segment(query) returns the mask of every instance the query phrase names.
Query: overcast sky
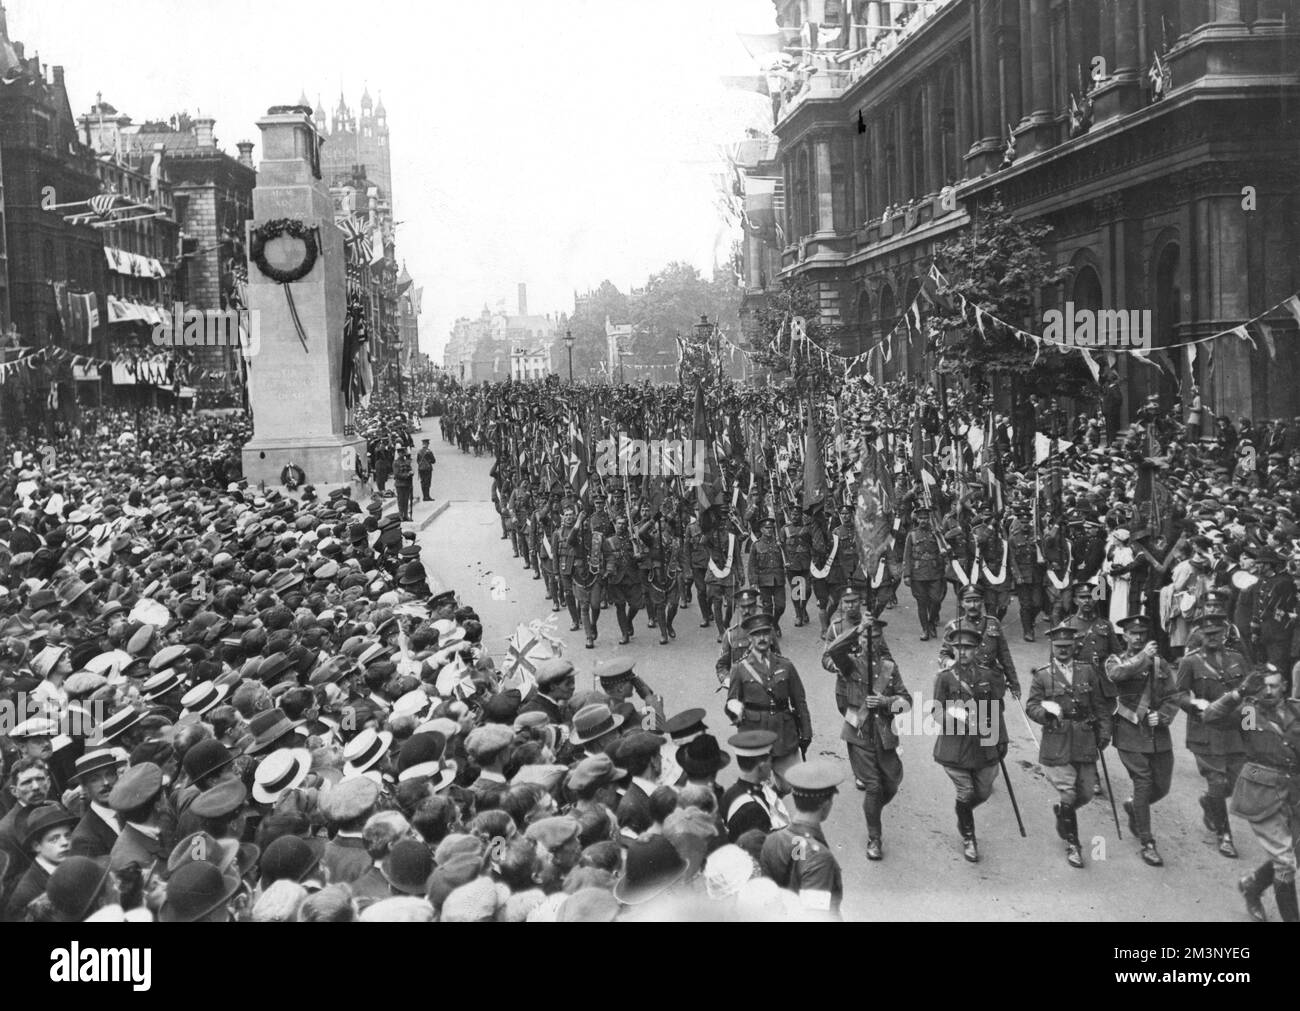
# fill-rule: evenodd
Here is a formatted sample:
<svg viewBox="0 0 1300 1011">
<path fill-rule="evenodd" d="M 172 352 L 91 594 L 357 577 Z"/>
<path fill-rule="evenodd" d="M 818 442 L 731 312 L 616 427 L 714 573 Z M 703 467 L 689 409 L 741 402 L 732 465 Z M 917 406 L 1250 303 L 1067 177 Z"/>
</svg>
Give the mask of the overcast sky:
<svg viewBox="0 0 1300 1011">
<path fill-rule="evenodd" d="M 530 313 L 572 311 L 572 296 L 608 278 L 625 291 L 671 260 L 688 260 L 707 273 L 731 242 L 715 209 L 713 175 L 721 169 L 717 148 L 770 118 L 766 98 L 722 87 L 719 75 L 755 72 L 735 33 L 775 30 L 771 0 L 505 0 L 456 4 L 369 0 L 365 4 L 293 0 L 5 0 L 11 36 L 50 65 L 63 65 L 74 115 L 88 111 L 97 93 L 137 122 L 186 111 L 214 116 L 218 141 L 232 155 L 239 140 L 260 140 L 254 122 L 271 105 L 295 102 L 302 90 L 332 111 L 341 91 L 356 110 L 364 86 L 385 102 L 392 139 L 397 252 L 424 291 L 421 349 L 439 355 L 454 319 L 502 302 L 513 313 L 517 282 L 527 281 Z"/>
</svg>

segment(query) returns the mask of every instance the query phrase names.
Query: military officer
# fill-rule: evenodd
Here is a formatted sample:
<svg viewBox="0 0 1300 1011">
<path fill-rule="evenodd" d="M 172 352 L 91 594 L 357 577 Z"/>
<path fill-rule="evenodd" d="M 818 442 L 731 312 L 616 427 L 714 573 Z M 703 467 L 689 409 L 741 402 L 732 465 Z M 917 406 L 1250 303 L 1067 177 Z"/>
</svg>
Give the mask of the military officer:
<svg viewBox="0 0 1300 1011">
<path fill-rule="evenodd" d="M 922 633 L 920 639 L 925 642 L 937 634 L 941 603 L 946 593 L 943 556 L 938 539 L 929 525 L 929 509 L 919 506 L 913 510 L 914 524 L 905 541 L 903 565 L 903 582 L 910 587 L 917 604 Z"/>
<path fill-rule="evenodd" d="M 786 575 L 791 585 L 791 597 L 796 617 L 795 626 L 800 627 L 809 623 L 808 600 L 811 593 L 810 580 L 810 568 L 812 557 L 812 546 L 811 533 L 802 510 L 795 509 L 781 533 Z"/>
<path fill-rule="evenodd" d="M 805 910 L 825 915 L 826 919 L 839 920 L 843 888 L 841 871 L 822 830 L 822 825 L 829 816 L 842 775 L 831 763 L 819 760 L 791 769 L 790 784 L 795 811 L 792 823 L 769 834 L 761 850 L 760 863 L 764 875 L 775 881 L 778 886 L 796 894 Z"/>
<path fill-rule="evenodd" d="M 1003 714 L 1003 701 L 1007 691 L 1006 679 L 1000 670 L 979 664 L 976 659 L 983 637 L 979 629 L 959 627 L 950 634 L 955 661 L 938 672 L 933 693 L 934 712 L 940 731 L 935 744 L 933 756 L 953 782 L 956 790 L 955 810 L 965 859 L 973 863 L 979 860 L 973 810 L 990 797 L 1006 747 L 1007 734 Z"/>
<path fill-rule="evenodd" d="M 1035 619 L 1044 608 L 1043 581 L 1043 566 L 1038 557 L 1038 547 L 1033 535 L 1029 511 L 1024 508 L 1017 510 L 1017 518 L 1012 528 L 1009 539 L 1009 562 L 1011 570 L 1011 580 L 1017 596 L 1024 641 L 1035 642 Z"/>
<path fill-rule="evenodd" d="M 771 616 L 760 612 L 745 619 L 743 628 L 750 638 L 750 649 L 730 670 L 726 711 L 740 730 L 769 729 L 779 736 L 772 748 L 772 768 L 778 778 L 801 761 L 801 754 L 812 741 L 812 728 L 803 684 L 793 663 L 773 652 L 773 622 Z"/>
<path fill-rule="evenodd" d="M 1300 783 L 1300 700 L 1288 696 L 1285 674 L 1270 666 L 1256 669 L 1240 685 L 1217 698 L 1204 712 L 1203 719 L 1207 726 L 1241 730 L 1247 758 L 1232 796 L 1232 812 L 1246 819 L 1269 859 L 1237 882 L 1251 916 L 1260 922 L 1267 919 L 1260 895 L 1271 883 L 1282 922 L 1300 922 L 1296 888 L 1298 827 L 1300 823 L 1300 805 L 1296 800 Z"/>
<path fill-rule="evenodd" d="M 864 614 L 863 609 L 863 591 L 860 582 L 853 582 L 841 597 L 839 615 L 828 624 L 827 638 L 832 642 L 849 629 L 858 627 L 862 622 Z M 833 670 L 833 665 L 825 669 Z"/>
<path fill-rule="evenodd" d="M 1171 784 L 1174 758 L 1170 725 L 1178 712 L 1177 682 L 1173 668 L 1160 655 L 1149 617 L 1140 614 L 1127 617 L 1120 622 L 1125 638 L 1124 653 L 1107 657 L 1105 675 L 1118 689 L 1113 720 L 1113 741 L 1132 782 L 1133 796 L 1124 802 L 1131 832 L 1141 842 L 1141 858 L 1150 866 L 1164 866 L 1151 829 L 1151 807 L 1168 794 Z"/>
<path fill-rule="evenodd" d="M 1277 571 L 1283 560 L 1272 547 L 1264 547 L 1257 556 L 1261 580 L 1256 590 L 1256 605 L 1251 621 L 1251 634 L 1256 643 L 1254 655 L 1271 663 L 1280 670 L 1286 670 L 1290 664 L 1292 638 L 1296 622 L 1296 611 L 1300 610 L 1295 582 L 1290 573 L 1284 569 Z"/>
<path fill-rule="evenodd" d="M 1202 715 L 1215 700 L 1238 686 L 1249 670 L 1242 654 L 1227 650 L 1224 644 L 1226 625 L 1218 616 L 1206 615 L 1199 619 L 1196 626 L 1203 634 L 1205 644 L 1199 652 L 1182 656 L 1177 667 L 1177 686 L 1180 704 L 1187 716 L 1186 746 L 1195 756 L 1198 770 L 1206 781 L 1206 793 L 1199 798 L 1205 827 L 1217 835 L 1219 853 L 1228 858 L 1237 858 L 1228 817 L 1227 803 L 1245 760 L 1245 747 L 1240 728 L 1228 725 L 1206 726 Z"/>
<path fill-rule="evenodd" d="M 1102 670 L 1106 658 L 1121 651 L 1121 644 L 1108 618 L 1097 611 L 1092 582 L 1077 582 L 1073 587 L 1073 597 L 1077 611 L 1062 623 L 1075 629 L 1074 645 L 1076 658 L 1088 663 L 1096 671 Z"/>
<path fill-rule="evenodd" d="M 971 584 L 962 588 L 960 595 L 962 616 L 948 623 L 944 631 L 944 642 L 940 649 L 940 656 L 950 660 L 956 656 L 950 641 L 951 634 L 959 627 L 974 628 L 981 632 L 982 638 L 976 659 L 979 666 L 990 666 L 1000 670 L 1013 697 L 1020 698 L 1021 688 L 1015 666 L 1000 619 L 984 613 L 985 591 L 977 585 Z"/>
<path fill-rule="evenodd" d="M 642 544 L 639 563 L 642 583 L 645 591 L 646 607 L 649 614 L 649 627 L 660 630 L 660 645 L 666 645 L 669 641 L 669 622 L 667 616 L 668 595 L 673 586 L 668 574 L 669 552 L 672 546 L 670 541 L 666 542 L 662 530 L 662 520 L 655 517 L 648 501 L 641 504 L 639 522 L 633 536 L 639 538 Z"/>
<path fill-rule="evenodd" d="M 728 739 L 728 744 L 737 757 L 738 780 L 723 793 L 720 811 L 726 824 L 729 841 L 734 842 L 746 831 L 757 829 L 765 833 L 789 825 L 789 815 L 772 782 L 771 750 L 778 736 L 770 730 L 750 730 L 737 733 Z"/>
<path fill-rule="evenodd" d="M 622 716 L 627 726 L 637 726 L 658 733 L 665 724 L 663 697 L 656 694 L 644 680 L 634 672 L 635 661 L 627 657 L 619 657 L 596 666 L 595 673 L 600 683 L 601 691 L 611 699 L 610 706 L 615 716 Z M 633 692 L 641 699 L 645 707 L 639 710 L 632 701 Z"/>
<path fill-rule="evenodd" d="M 898 792 L 903 776 L 903 767 L 897 751 L 899 740 L 893 725 L 893 716 L 911 710 L 911 701 L 896 664 L 883 646 L 882 632 L 887 623 L 869 617 L 862 629 L 849 628 L 827 649 L 826 657 L 836 666 L 836 704 L 845 721 L 840 736 L 846 743 L 849 760 L 858 788 L 864 791 L 863 807 L 868 830 L 867 857 L 871 860 L 882 860 L 882 810 Z"/>
<path fill-rule="evenodd" d="M 781 636 L 780 621 L 785 611 L 785 588 L 786 574 L 781 545 L 776 536 L 776 525 L 773 516 L 764 516 L 759 523 L 759 535 L 753 543 L 749 559 L 749 582 L 758 588 L 764 610 L 772 612 L 777 638 Z"/>
<path fill-rule="evenodd" d="M 1044 726 L 1038 759 L 1048 780 L 1058 792 L 1059 802 L 1053 806 L 1058 834 L 1066 843 L 1066 860 L 1072 867 L 1083 868 L 1084 860 L 1078 833 L 1077 809 L 1087 804 L 1097 792 L 1099 751 L 1110 742 L 1112 705 L 1102 687 L 1103 675 L 1086 660 L 1075 659 L 1076 629 L 1063 623 L 1048 632 L 1053 654 L 1049 664 L 1033 670 L 1026 710 L 1030 718 Z"/>
<path fill-rule="evenodd" d="M 1227 649 L 1240 653 L 1249 661 L 1248 652 L 1239 629 L 1231 620 L 1228 613 L 1229 593 L 1221 589 L 1211 589 L 1206 591 L 1201 600 L 1202 614 L 1214 615 L 1222 619 L 1226 628 L 1224 644 Z M 1193 629 L 1189 635 L 1185 645 L 1185 652 L 1189 653 L 1201 649 L 1204 643 L 1203 637 L 1198 629 Z"/>
</svg>

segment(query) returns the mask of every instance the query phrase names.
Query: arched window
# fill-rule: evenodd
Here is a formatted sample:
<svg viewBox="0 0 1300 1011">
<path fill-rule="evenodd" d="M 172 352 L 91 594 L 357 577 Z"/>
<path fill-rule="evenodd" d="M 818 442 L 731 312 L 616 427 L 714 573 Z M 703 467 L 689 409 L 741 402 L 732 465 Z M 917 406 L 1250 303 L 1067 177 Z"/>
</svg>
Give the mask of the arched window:
<svg viewBox="0 0 1300 1011">
<path fill-rule="evenodd" d="M 1180 257 L 1180 246 L 1175 242 L 1169 242 L 1161 250 L 1157 259 L 1154 276 L 1155 298 L 1153 308 L 1153 326 L 1152 341 L 1154 346 L 1166 346 L 1175 340 L 1177 326 L 1180 322 L 1180 290 L 1178 284 L 1178 276 Z"/>
<path fill-rule="evenodd" d="M 1090 266 L 1085 266 L 1076 275 L 1073 288 L 1072 300 L 1076 309 L 1098 310 L 1102 305 L 1102 290 L 1100 280 L 1095 269 Z"/>
</svg>

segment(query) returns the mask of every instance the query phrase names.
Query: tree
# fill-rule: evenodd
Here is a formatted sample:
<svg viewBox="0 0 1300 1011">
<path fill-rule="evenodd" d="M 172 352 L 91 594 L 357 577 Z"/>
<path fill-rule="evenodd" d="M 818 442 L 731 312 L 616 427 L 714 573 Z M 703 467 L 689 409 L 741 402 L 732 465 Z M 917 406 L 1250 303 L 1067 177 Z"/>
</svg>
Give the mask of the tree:
<svg viewBox="0 0 1300 1011">
<path fill-rule="evenodd" d="M 606 279 L 594 292 L 579 300 L 569 321 L 569 329 L 575 340 L 573 359 L 575 376 L 586 374 L 590 370 L 598 370 L 602 364 L 608 361 L 608 347 L 606 331 L 606 321 L 618 322 L 626 321 L 628 314 L 628 298 Z"/>
<path fill-rule="evenodd" d="M 996 324 L 986 323 L 982 331 L 969 310 L 964 318 L 958 296 L 1016 327 L 1038 334 L 1041 330 L 1040 299 L 1044 290 L 1061 284 L 1069 274 L 1068 266 L 1057 266 L 1044 246 L 1052 230 L 1040 220 L 1019 221 L 995 198 L 978 212 L 972 228 L 940 246 L 936 259 L 948 282 L 937 290 L 943 307 L 930 320 L 940 360 L 939 372 L 961 376 L 971 393 L 982 400 L 990 391 L 994 376 L 1012 376 L 1014 400 L 1031 391 L 1047 396 L 1095 394 L 1089 372 L 1078 354 L 1043 351 Z"/>
<path fill-rule="evenodd" d="M 754 363 L 771 368 L 775 380 L 788 382 L 802 395 L 837 388 L 837 377 L 828 372 L 823 358 L 792 339 L 793 319 L 802 317 L 805 336 L 812 343 L 832 353 L 838 353 L 840 325 L 825 323 L 820 317 L 820 303 L 815 291 L 810 287 L 796 280 L 787 278 L 782 281 L 780 288 L 772 291 L 753 317 L 755 324 L 750 344 Z"/>
</svg>

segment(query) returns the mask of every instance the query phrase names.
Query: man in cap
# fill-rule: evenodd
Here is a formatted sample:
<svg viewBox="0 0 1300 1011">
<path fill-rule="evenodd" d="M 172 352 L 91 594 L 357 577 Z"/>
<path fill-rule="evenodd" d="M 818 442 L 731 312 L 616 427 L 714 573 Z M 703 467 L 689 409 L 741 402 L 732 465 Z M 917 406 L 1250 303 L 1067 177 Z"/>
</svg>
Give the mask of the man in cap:
<svg viewBox="0 0 1300 1011">
<path fill-rule="evenodd" d="M 841 594 L 839 612 L 828 624 L 825 637 L 827 642 L 833 642 L 850 629 L 858 628 L 863 623 L 863 603 L 866 590 L 863 582 L 855 581 Z M 825 669 L 833 671 L 834 666 L 828 666 L 824 655 L 822 664 Z"/>
<path fill-rule="evenodd" d="M 1256 590 L 1256 606 L 1251 621 L 1251 634 L 1255 644 L 1254 655 L 1282 670 L 1289 670 L 1291 659 L 1291 645 L 1296 622 L 1296 613 L 1300 608 L 1295 582 L 1291 574 L 1281 567 L 1282 560 L 1276 551 L 1268 546 L 1260 550 L 1258 557 L 1261 581 Z"/>
<path fill-rule="evenodd" d="M 918 506 L 913 510 L 914 524 L 904 541 L 903 582 L 910 587 L 917 604 L 919 619 L 922 631 L 921 641 L 926 641 L 936 635 L 942 601 L 946 593 L 943 552 L 932 526 L 928 507 Z"/>
<path fill-rule="evenodd" d="M 718 659 L 715 663 L 715 673 L 720 681 L 725 685 L 731 668 L 747 653 L 750 647 L 750 639 L 744 628 L 744 621 L 758 611 L 759 597 L 758 591 L 752 587 L 743 587 L 734 594 L 735 619 L 720 638 L 721 648 Z M 779 645 L 774 641 L 771 646 L 772 652 L 779 656 L 780 652 Z"/>
<path fill-rule="evenodd" d="M 1296 890 L 1297 854 L 1297 828 L 1300 824 L 1300 806 L 1297 802 L 1297 782 L 1300 777 L 1300 705 L 1282 672 L 1265 666 L 1254 671 L 1237 686 L 1217 698 L 1203 713 L 1205 725 L 1240 730 L 1246 751 L 1246 761 L 1232 798 L 1232 812 L 1246 820 L 1269 859 L 1237 882 L 1251 916 L 1259 922 L 1268 919 L 1260 897 L 1271 883 L 1282 922 L 1300 922 Z"/>
<path fill-rule="evenodd" d="M 120 754 L 110 749 L 100 749 L 84 755 L 76 761 L 74 773 L 85 806 L 84 813 L 72 833 L 70 841 L 70 855 L 97 858 L 108 857 L 121 831 L 122 823 L 118 814 L 108 802 L 125 762 Z"/>
<path fill-rule="evenodd" d="M 774 830 L 764 842 L 759 862 L 764 874 L 782 888 L 795 893 L 806 911 L 825 915 L 827 919 L 839 920 L 843 888 L 841 870 L 827 842 L 822 826 L 830 814 L 842 775 L 831 763 L 819 759 L 791 769 L 788 779 L 792 794 L 795 811 L 791 825 Z"/>
<path fill-rule="evenodd" d="M 1221 618 L 1207 614 L 1196 623 L 1204 638 L 1204 646 L 1200 651 L 1182 656 L 1177 667 L 1177 687 L 1182 708 L 1187 715 L 1186 747 L 1195 755 L 1198 770 L 1206 782 L 1206 793 L 1199 799 L 1205 826 L 1219 838 L 1218 851 L 1225 857 L 1236 858 L 1237 852 L 1232 839 L 1227 804 L 1245 760 L 1245 746 L 1239 726 L 1206 726 L 1202 715 L 1215 700 L 1239 686 L 1248 673 L 1248 666 L 1241 654 L 1228 650 L 1224 643 L 1226 625 Z"/>
<path fill-rule="evenodd" d="M 13 805 L 0 821 L 0 855 L 8 855 L 8 861 L 0 878 L 0 896 L 6 895 L 30 864 L 32 857 L 25 844 L 28 821 L 33 811 L 46 802 L 51 785 L 48 767 L 44 760 L 34 757 L 21 757 L 13 764 L 8 777 L 8 789 L 14 801 Z"/>
<path fill-rule="evenodd" d="M 630 531 L 626 516 L 619 514 L 614 521 L 614 533 L 603 538 L 600 554 L 603 560 L 606 591 L 609 601 L 614 604 L 621 633 L 620 645 L 626 645 L 635 633 L 634 620 L 643 604 L 643 588 L 639 565 L 640 553 L 644 550 L 639 541 Z"/>
<path fill-rule="evenodd" d="M 430 495 L 430 487 L 433 467 L 436 462 L 436 458 L 430 447 L 428 438 L 424 438 L 416 459 L 416 468 L 418 472 L 421 489 L 422 501 L 427 502 L 433 501 Z"/>
<path fill-rule="evenodd" d="M 49 803 L 36 808 L 29 819 L 24 843 L 32 861 L 7 898 L 3 917 L 6 922 L 21 922 L 29 903 L 44 893 L 51 875 L 69 854 L 70 835 L 78 818 L 57 804 Z"/>
<path fill-rule="evenodd" d="M 1246 648 L 1240 632 L 1229 616 L 1230 592 L 1225 589 L 1214 588 L 1206 591 L 1202 597 L 1201 606 L 1203 615 L 1212 615 L 1221 619 L 1226 627 L 1224 642 L 1226 649 L 1240 653 L 1249 661 L 1249 652 Z M 1194 628 L 1189 636 L 1185 645 L 1185 652 L 1189 653 L 1199 650 L 1203 647 L 1203 637 L 1199 630 Z"/>
<path fill-rule="evenodd" d="M 554 657 L 539 664 L 536 673 L 537 689 L 520 709 L 520 715 L 531 712 L 543 712 L 550 723 L 561 725 L 565 723 L 565 705 L 573 695 L 576 688 L 576 677 L 572 662 Z"/>
<path fill-rule="evenodd" d="M 489 796 L 498 796 L 508 788 L 509 784 L 504 772 L 514 740 L 514 733 L 511 727 L 501 724 L 488 724 L 472 729 L 465 740 L 465 750 L 473 767 L 480 771 L 470 789 L 476 799 L 476 805 L 479 810 L 485 810 L 494 805 L 486 802 Z"/>
<path fill-rule="evenodd" d="M 773 516 L 763 516 L 759 522 L 759 535 L 753 542 L 749 558 L 749 583 L 756 587 L 761 598 L 763 609 L 773 613 L 774 630 L 777 637 L 781 637 L 780 620 L 785 611 L 785 589 L 786 573 L 782 547 L 776 536 L 776 524 Z"/>
<path fill-rule="evenodd" d="M 1008 683 L 1001 671 L 978 663 L 977 658 L 983 635 L 978 629 L 958 627 L 949 634 L 954 654 L 954 663 L 941 669 L 936 679 L 933 696 L 940 732 L 936 739 L 933 755 L 953 783 L 956 790 L 955 811 L 965 859 L 975 863 L 979 858 L 973 810 L 990 797 L 1006 747 L 1007 736 L 1003 714 Z"/>
<path fill-rule="evenodd" d="M 796 508 L 789 513 L 789 522 L 781 529 L 781 543 L 786 576 L 790 580 L 791 590 L 790 594 L 796 617 L 795 626 L 800 627 L 809 623 L 808 604 L 810 593 L 810 568 L 812 556 L 811 533 L 802 510 Z"/>
<path fill-rule="evenodd" d="M 624 717 L 629 726 L 635 725 L 657 733 L 665 722 L 663 698 L 653 692 L 649 685 L 634 672 L 635 660 L 625 657 L 612 659 L 596 667 L 595 673 L 600 683 L 601 691 L 610 698 L 613 712 Z M 631 700 L 634 691 L 646 706 L 639 711 Z"/>
<path fill-rule="evenodd" d="M 705 577 L 705 588 L 708 608 L 718 633 L 718 642 L 722 641 L 733 618 L 733 594 L 737 581 L 740 546 L 736 534 L 735 521 L 725 522 L 718 516 L 714 526 L 703 535 L 703 543 L 708 555 Z M 721 507 L 715 506 L 711 509 L 715 513 L 721 512 Z"/>
<path fill-rule="evenodd" d="M 363 839 L 363 830 L 368 817 L 374 810 L 380 798 L 380 787 L 372 780 L 364 776 L 355 776 L 341 781 L 320 795 L 319 806 L 320 812 L 327 822 L 336 828 L 336 832 L 327 845 L 321 861 L 328 871 L 331 883 L 350 883 L 365 873 L 372 863 Z"/>
<path fill-rule="evenodd" d="M 1119 622 L 1125 637 L 1124 653 L 1107 658 L 1105 674 L 1118 690 L 1113 721 L 1113 741 L 1132 782 L 1133 796 L 1124 802 L 1131 832 L 1141 843 L 1143 861 L 1152 866 L 1164 866 L 1151 829 L 1151 806 L 1168 795 L 1171 784 L 1174 759 L 1170 726 L 1178 711 L 1177 680 L 1173 669 L 1160 655 L 1149 617 L 1140 614 L 1130 616 Z"/>
<path fill-rule="evenodd" d="M 121 776 L 109 795 L 109 806 L 118 814 L 123 827 L 110 853 L 109 866 L 117 872 L 134 863 L 147 873 L 157 860 L 166 856 L 162 838 L 162 813 L 158 808 L 163 792 L 163 770 L 154 762 L 145 762 L 131 767 Z"/>
<path fill-rule="evenodd" d="M 870 617 L 866 628 L 847 631 L 828 648 L 827 657 L 837 668 L 836 702 L 844 721 L 841 732 L 858 788 L 864 791 L 863 808 L 868 830 L 867 855 L 870 860 L 882 860 L 882 811 L 898 792 L 903 776 L 903 767 L 897 751 L 899 742 L 893 723 L 894 715 L 911 710 L 911 702 L 897 666 L 887 652 L 877 651 L 878 632 L 887 623 Z"/>
<path fill-rule="evenodd" d="M 722 796 L 720 812 L 725 822 L 729 841 L 734 843 L 741 835 L 754 828 L 764 833 L 789 824 L 789 816 L 772 782 L 771 750 L 778 736 L 770 730 L 751 730 L 739 732 L 728 739 L 728 745 L 737 756 L 738 779 Z"/>
<path fill-rule="evenodd" d="M 1074 658 L 1075 629 L 1068 625 L 1059 625 L 1048 632 L 1053 655 L 1048 665 L 1034 669 L 1026 709 L 1030 718 L 1044 726 L 1039 752 L 1039 761 L 1048 780 L 1058 792 L 1059 802 L 1053 807 L 1058 835 L 1066 842 L 1067 863 L 1080 869 L 1084 862 L 1078 834 L 1077 809 L 1087 804 L 1096 793 L 1098 781 L 1097 766 L 1099 752 L 1110 742 L 1112 706 L 1101 684 L 1102 675 L 1087 662 Z"/>
<path fill-rule="evenodd" d="M 746 618 L 743 626 L 750 639 L 749 651 L 730 669 L 725 710 L 740 731 L 762 729 L 774 731 L 778 738 L 772 749 L 773 772 L 780 778 L 787 770 L 801 761 L 801 755 L 811 742 L 813 734 L 803 684 L 793 663 L 772 652 L 772 616 L 760 613 Z"/>
<path fill-rule="evenodd" d="M 1022 692 L 1014 662 L 1001 621 L 996 617 L 985 613 L 985 589 L 971 583 L 960 590 L 961 617 L 949 622 L 944 628 L 944 642 L 940 649 L 940 656 L 949 660 L 954 658 L 954 650 L 949 637 L 959 627 L 977 629 L 981 634 L 981 642 L 976 659 L 977 665 L 992 667 L 1001 672 L 1013 697 L 1018 699 Z"/>
<path fill-rule="evenodd" d="M 1097 611 L 1093 584 L 1089 581 L 1075 582 L 1072 593 L 1077 612 L 1062 622 L 1075 630 L 1075 657 L 1087 663 L 1096 671 L 1102 670 L 1106 658 L 1120 652 L 1122 646 L 1108 618 Z"/>
<path fill-rule="evenodd" d="M 976 556 L 982 563 L 980 577 L 986 585 L 985 602 L 988 609 L 994 617 L 1000 621 L 1004 618 L 1009 606 L 1011 583 L 1008 579 L 1010 550 L 1009 543 L 1004 536 L 1000 525 L 990 509 L 978 513 L 972 529 L 972 538 L 975 544 Z"/>
</svg>

